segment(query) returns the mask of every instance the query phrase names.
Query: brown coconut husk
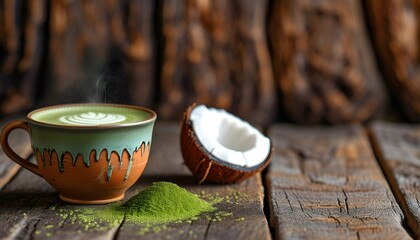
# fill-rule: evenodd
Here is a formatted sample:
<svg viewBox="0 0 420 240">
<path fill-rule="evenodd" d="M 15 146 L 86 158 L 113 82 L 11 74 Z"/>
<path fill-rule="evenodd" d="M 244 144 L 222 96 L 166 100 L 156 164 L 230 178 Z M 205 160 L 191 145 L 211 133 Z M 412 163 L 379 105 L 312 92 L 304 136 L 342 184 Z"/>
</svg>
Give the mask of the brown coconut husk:
<svg viewBox="0 0 420 240">
<path fill-rule="evenodd" d="M 198 105 L 194 103 L 188 107 L 184 113 L 181 132 L 181 149 L 185 164 L 191 171 L 200 184 L 204 182 L 229 183 L 235 183 L 240 182 L 264 170 L 271 162 L 274 149 L 270 140 L 271 150 L 265 161 L 255 167 L 247 168 L 225 162 L 210 154 L 202 145 L 194 132 L 190 119 L 191 111 Z"/>
</svg>

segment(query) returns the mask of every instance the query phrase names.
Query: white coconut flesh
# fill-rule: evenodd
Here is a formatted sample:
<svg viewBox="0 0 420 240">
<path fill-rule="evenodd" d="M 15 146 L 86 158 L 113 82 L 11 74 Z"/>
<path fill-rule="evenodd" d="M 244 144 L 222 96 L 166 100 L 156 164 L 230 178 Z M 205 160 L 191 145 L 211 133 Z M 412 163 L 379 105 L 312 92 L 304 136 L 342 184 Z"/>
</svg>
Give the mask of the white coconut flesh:
<svg viewBox="0 0 420 240">
<path fill-rule="evenodd" d="M 218 159 L 225 162 L 243 167 L 251 168 L 260 164 L 266 160 L 270 152 L 270 140 L 266 137 L 258 130 L 245 121 L 223 110 L 210 108 L 203 105 L 199 105 L 194 108 L 190 114 L 190 118 L 194 132 L 203 147 L 212 155 Z"/>
</svg>

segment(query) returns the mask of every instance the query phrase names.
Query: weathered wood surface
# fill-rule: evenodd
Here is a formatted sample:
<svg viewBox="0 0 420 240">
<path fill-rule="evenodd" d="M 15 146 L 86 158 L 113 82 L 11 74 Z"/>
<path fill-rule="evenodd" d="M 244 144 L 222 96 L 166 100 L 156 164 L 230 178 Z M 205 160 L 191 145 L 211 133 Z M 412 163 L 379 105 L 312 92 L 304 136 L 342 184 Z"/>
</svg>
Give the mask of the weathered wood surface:
<svg viewBox="0 0 420 240">
<path fill-rule="evenodd" d="M 2 1 L 0 4 L 0 116 L 5 115 L 13 115 L 30 107 L 34 102 L 37 97 L 37 84 L 43 59 L 46 42 L 46 37 L 45 32 L 48 6 L 46 0 L 19 0 L 15 1 Z"/>
<path fill-rule="evenodd" d="M 271 239 L 267 221 L 263 212 L 263 189 L 260 175 L 251 178 L 240 184 L 228 185 L 198 185 L 182 161 L 179 144 L 180 124 L 160 124 L 156 125 L 149 163 L 145 172 L 136 185 L 128 191 L 126 200 L 135 193 L 156 181 L 168 181 L 173 182 L 198 194 L 213 195 L 231 199 L 216 205 L 219 210 L 232 213 L 234 215 L 222 217 L 220 221 L 210 221 L 205 218 L 187 223 L 173 223 L 159 229 L 151 229 L 146 232 L 147 226 L 137 225 L 125 222 L 121 219 L 116 219 L 117 223 L 122 221 L 122 225 L 113 227 L 97 226 L 88 226 L 87 231 L 85 225 L 73 222 L 71 218 L 70 210 L 76 211 L 85 207 L 78 205 L 67 205 L 59 200 L 56 192 L 42 179 L 23 169 L 17 175 L 0 193 L 0 238 L 43 239 L 102 239 L 132 239 L 136 238 L 149 239 Z M 87 208 L 99 209 L 105 206 L 87 206 Z M 2 157 L 0 161 L 11 161 Z"/>
<path fill-rule="evenodd" d="M 371 147 L 362 127 L 357 125 L 330 127 L 306 127 L 287 125 L 279 125 L 271 128 L 269 132 L 276 150 L 272 163 L 266 176 L 271 218 L 271 225 L 275 229 L 276 239 L 411 239 L 409 235 L 402 226 L 404 219 L 403 215 L 374 157 Z"/>
<path fill-rule="evenodd" d="M 302 123 L 313 123 L 326 122 L 331 123 L 363 121 L 372 117 L 381 106 L 384 95 L 384 89 L 374 61 L 374 56 L 366 32 L 363 19 L 362 9 L 359 1 L 337 1 L 323 0 L 319 1 L 293 0 L 274 0 L 270 9 L 269 32 L 275 76 L 281 93 L 282 103 L 285 111 L 292 120 Z"/>
<path fill-rule="evenodd" d="M 231 1 L 165 0 L 163 4 L 162 23 L 162 30 L 165 41 L 161 79 L 161 100 L 160 117 L 181 119 L 183 110 L 194 101 L 226 109 L 252 122 L 264 125 L 270 123 L 276 112 L 276 95 L 274 86 L 272 68 L 265 31 L 265 26 L 268 1 L 238 0 Z"/>
<path fill-rule="evenodd" d="M 155 106 L 162 118 L 180 119 L 185 108 L 194 101 L 227 109 L 248 120 L 263 125 L 271 123 L 279 108 L 276 103 L 279 98 L 286 114 L 293 121 L 308 123 L 362 121 L 371 117 L 378 109 L 385 93 L 375 66 L 370 45 L 365 33 L 365 27 L 360 1 L 311 0 L 215 1 L 183 0 L 147 1 L 82 1 L 9 0 L 0 2 L 0 115 L 8 115 L 34 106 L 63 102 L 81 102 L 92 101 L 130 103 L 145 106 Z M 393 91 L 412 120 L 416 120 L 420 112 L 418 104 L 417 61 L 418 1 L 365 1 L 379 58 Z M 267 30 L 270 40 L 266 40 Z"/>
<path fill-rule="evenodd" d="M 105 1 L 27 0 L 7 1 L 0 2 L 0 115 L 12 114 L 18 110 L 36 106 L 67 102 L 107 102 L 128 103 L 145 106 L 157 106 L 161 118 L 181 119 L 184 108 L 194 101 L 230 110 L 243 117 L 259 124 L 267 124 L 276 116 L 277 108 L 276 104 L 277 98 L 273 79 L 272 66 L 265 31 L 269 0 L 258 1 L 246 0 L 225 1 L 171 0 L 159 1 L 147 0 L 139 1 L 117 0 Z"/>
<path fill-rule="evenodd" d="M 70 1 L 57 0 L 50 3 L 50 17 L 48 51 L 48 55 L 45 61 L 46 66 L 47 78 L 42 80 L 45 87 L 41 89 L 45 102 L 103 102 L 130 103 L 145 106 L 150 106 L 155 94 L 154 80 L 155 76 L 155 60 L 156 54 L 155 50 L 154 23 L 155 1 L 150 0 L 142 1 Z"/>
<path fill-rule="evenodd" d="M 378 158 L 400 206 L 403 211 L 407 224 L 414 234 L 416 238 L 420 238 L 420 159 L 420 126 L 416 125 L 394 124 L 377 122 L 372 125 L 371 130 L 372 139 Z"/>
<path fill-rule="evenodd" d="M 34 105 L 69 102 L 107 102 L 130 103 L 149 107 L 154 100 L 157 89 L 156 72 L 156 42 L 155 33 L 156 1 L 149 0 L 139 1 L 71 1 L 19 0 L 17 1 L 1 1 L 0 9 L 0 115 L 11 115 L 30 108 Z"/>
<path fill-rule="evenodd" d="M 29 135 L 23 130 L 18 129 L 11 133 L 9 138 L 9 142 L 12 147 L 18 154 L 24 158 L 28 158 L 32 153 L 32 149 L 30 144 Z M 17 173 L 20 168 L 20 166 L 8 158 L 0 147 L 0 190 L 6 185 L 13 176 Z M 8 119 L 3 121 L 7 123 L 13 119 Z M 0 124 L 0 129 L 2 129 L 5 123 Z"/>
<path fill-rule="evenodd" d="M 420 51 L 420 40 L 419 36 L 420 30 L 420 1 L 416 0 L 411 1 L 389 0 L 383 1 L 369 0 L 364 2 L 370 26 L 373 42 L 377 52 L 378 60 L 383 70 L 385 80 L 388 82 L 390 91 L 398 101 L 406 117 L 410 120 L 416 122 L 420 122 L 420 83 L 419 79 L 420 75 L 419 67 Z"/>
</svg>

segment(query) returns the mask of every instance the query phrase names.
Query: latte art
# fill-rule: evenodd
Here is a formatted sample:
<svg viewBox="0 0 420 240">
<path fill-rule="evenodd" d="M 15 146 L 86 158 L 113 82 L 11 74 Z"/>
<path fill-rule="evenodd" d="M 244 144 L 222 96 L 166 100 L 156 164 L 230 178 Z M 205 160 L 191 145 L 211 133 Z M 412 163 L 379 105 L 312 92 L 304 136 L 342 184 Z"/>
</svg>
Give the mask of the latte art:
<svg viewBox="0 0 420 240">
<path fill-rule="evenodd" d="M 76 104 L 60 105 L 53 107 L 42 108 L 34 111 L 28 114 L 28 118 L 29 118 L 38 124 L 47 124 L 71 128 L 73 126 L 86 129 L 102 127 L 111 128 L 116 128 L 124 126 L 133 126 L 142 125 L 147 121 L 151 121 L 156 118 L 156 114 L 153 111 L 135 106 L 112 104 L 85 104 Z"/>
<path fill-rule="evenodd" d="M 124 122 L 126 119 L 125 115 L 108 113 L 94 112 L 85 112 L 87 113 L 82 113 L 78 114 L 61 116 L 58 120 L 62 123 L 66 124 L 77 125 L 83 125 L 87 126 L 98 125 L 107 125 L 119 123 Z"/>
</svg>

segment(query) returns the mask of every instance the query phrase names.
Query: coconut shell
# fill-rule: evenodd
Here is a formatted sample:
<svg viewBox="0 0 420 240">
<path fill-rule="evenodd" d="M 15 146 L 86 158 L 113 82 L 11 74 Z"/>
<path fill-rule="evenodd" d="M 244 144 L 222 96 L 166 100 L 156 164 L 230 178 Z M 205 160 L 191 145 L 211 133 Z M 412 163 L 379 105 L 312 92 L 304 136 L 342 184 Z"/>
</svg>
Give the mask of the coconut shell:
<svg viewBox="0 0 420 240">
<path fill-rule="evenodd" d="M 272 143 L 270 142 L 271 150 L 266 160 L 260 164 L 254 167 L 243 167 L 225 162 L 210 154 L 202 145 L 194 132 L 190 118 L 191 112 L 196 106 L 195 102 L 187 108 L 184 114 L 181 131 L 181 149 L 185 164 L 191 171 L 200 184 L 204 182 L 231 183 L 241 182 L 247 178 L 264 170 L 271 162 L 273 151 Z"/>
</svg>

